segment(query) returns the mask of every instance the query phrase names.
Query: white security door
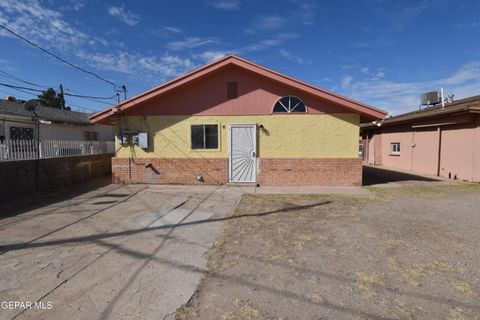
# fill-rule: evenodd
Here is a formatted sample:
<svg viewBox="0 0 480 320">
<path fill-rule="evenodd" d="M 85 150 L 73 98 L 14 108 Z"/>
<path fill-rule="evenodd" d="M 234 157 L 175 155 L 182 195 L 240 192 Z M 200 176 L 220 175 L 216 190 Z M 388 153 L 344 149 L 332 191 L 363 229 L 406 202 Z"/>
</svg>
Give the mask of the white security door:
<svg viewBox="0 0 480 320">
<path fill-rule="evenodd" d="M 256 182 L 256 134 L 256 124 L 233 124 L 229 126 L 229 182 Z"/>
</svg>

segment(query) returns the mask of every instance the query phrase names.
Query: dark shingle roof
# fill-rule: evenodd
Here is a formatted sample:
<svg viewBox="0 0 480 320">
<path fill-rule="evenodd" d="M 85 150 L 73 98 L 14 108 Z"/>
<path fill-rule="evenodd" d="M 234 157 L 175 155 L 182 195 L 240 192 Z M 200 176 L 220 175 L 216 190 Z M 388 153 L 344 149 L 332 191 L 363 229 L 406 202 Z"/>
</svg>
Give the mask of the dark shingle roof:
<svg viewBox="0 0 480 320">
<path fill-rule="evenodd" d="M 83 113 L 74 111 L 59 109 L 48 107 L 39 106 L 35 108 L 37 116 L 41 119 L 59 123 L 64 123 L 82 125 L 89 125 L 93 124 L 89 119 L 90 113 Z M 16 116 L 27 117 L 31 118 L 31 114 L 29 111 L 25 110 L 22 103 L 8 101 L 4 100 L 0 100 L 0 115 L 11 115 Z"/>
</svg>

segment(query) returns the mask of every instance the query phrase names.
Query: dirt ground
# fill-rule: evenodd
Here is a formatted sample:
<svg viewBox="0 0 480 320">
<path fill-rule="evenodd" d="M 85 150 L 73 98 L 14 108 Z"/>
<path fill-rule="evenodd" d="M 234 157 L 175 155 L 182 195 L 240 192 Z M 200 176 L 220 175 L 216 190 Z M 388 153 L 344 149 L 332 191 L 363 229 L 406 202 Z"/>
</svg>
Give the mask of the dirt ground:
<svg viewBox="0 0 480 320">
<path fill-rule="evenodd" d="M 234 214 L 234 218 L 227 221 L 221 234 L 210 251 L 206 274 L 196 293 L 187 304 L 177 310 L 176 319 L 434 319 L 480 319 L 480 185 L 465 184 L 449 185 L 442 184 L 393 187 L 369 187 L 374 196 L 280 195 L 244 195 Z"/>
</svg>

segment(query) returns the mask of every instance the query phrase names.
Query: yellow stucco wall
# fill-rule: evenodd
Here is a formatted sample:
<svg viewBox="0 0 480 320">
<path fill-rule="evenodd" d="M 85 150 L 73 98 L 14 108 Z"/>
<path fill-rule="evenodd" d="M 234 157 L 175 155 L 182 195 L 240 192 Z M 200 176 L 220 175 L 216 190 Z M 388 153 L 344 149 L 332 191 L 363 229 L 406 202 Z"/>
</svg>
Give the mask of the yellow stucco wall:
<svg viewBox="0 0 480 320">
<path fill-rule="evenodd" d="M 127 157 L 133 154 L 137 157 L 149 157 L 178 158 L 189 157 L 228 158 L 228 125 L 237 123 L 263 125 L 268 132 L 258 130 L 258 156 L 265 158 L 346 158 L 358 157 L 359 116 L 355 114 L 343 114 L 294 114 L 251 116 L 149 116 L 145 117 L 135 116 L 120 119 L 121 125 L 117 122 L 116 131 L 128 129 L 149 133 L 149 149 L 145 151 L 137 147 L 122 147 L 117 153 L 117 157 Z M 191 124 L 218 124 L 220 132 L 219 137 L 219 149 L 206 151 L 190 150 L 190 128 Z M 121 146 L 117 145 L 117 149 Z"/>
</svg>

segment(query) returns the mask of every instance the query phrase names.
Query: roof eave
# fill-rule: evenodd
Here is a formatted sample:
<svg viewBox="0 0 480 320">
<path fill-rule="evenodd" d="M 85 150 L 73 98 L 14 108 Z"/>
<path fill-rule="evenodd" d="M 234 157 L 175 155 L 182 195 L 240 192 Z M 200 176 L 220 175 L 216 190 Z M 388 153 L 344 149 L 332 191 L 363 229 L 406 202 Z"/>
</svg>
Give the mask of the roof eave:
<svg viewBox="0 0 480 320">
<path fill-rule="evenodd" d="M 143 102 L 175 88 L 189 81 L 200 77 L 206 74 L 219 69 L 227 65 L 232 64 L 260 74 L 274 80 L 278 81 L 332 102 L 339 104 L 361 115 L 365 119 L 377 120 L 384 119 L 388 113 L 384 111 L 342 96 L 337 94 L 301 81 L 241 58 L 233 55 L 229 55 L 185 74 L 177 78 L 155 87 L 131 98 L 116 105 L 122 112 Z M 90 116 L 90 119 L 95 122 L 103 122 L 105 119 L 114 114 L 112 110 L 113 106 Z"/>
<path fill-rule="evenodd" d="M 382 126 L 386 127 L 387 126 L 399 125 L 425 119 L 432 118 L 432 119 L 448 115 L 455 115 L 467 113 L 479 113 L 480 109 L 468 107 L 463 108 L 455 109 L 433 114 L 430 114 L 427 113 L 414 117 L 403 119 L 388 121 L 389 119 L 382 123 Z M 365 123 L 359 127 L 363 130 L 370 129 L 379 127 L 375 124 L 371 123 Z"/>
</svg>

